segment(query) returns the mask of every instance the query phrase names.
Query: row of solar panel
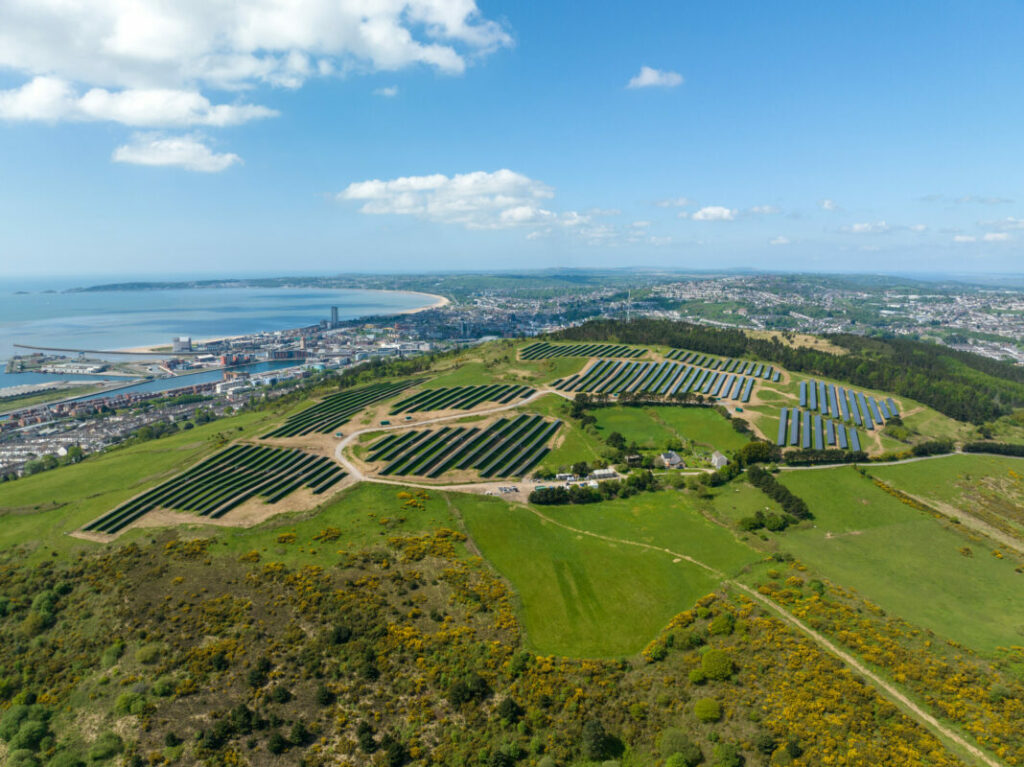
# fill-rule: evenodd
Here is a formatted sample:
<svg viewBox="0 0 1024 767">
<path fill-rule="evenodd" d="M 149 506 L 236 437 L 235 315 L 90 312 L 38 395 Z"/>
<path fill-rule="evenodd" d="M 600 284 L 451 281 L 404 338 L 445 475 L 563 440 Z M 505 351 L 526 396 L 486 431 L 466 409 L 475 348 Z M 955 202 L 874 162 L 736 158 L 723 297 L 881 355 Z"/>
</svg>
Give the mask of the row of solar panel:
<svg viewBox="0 0 1024 767">
<path fill-rule="evenodd" d="M 723 399 L 731 399 L 748 402 L 752 392 L 755 378 L 742 376 L 734 373 L 718 372 L 675 362 L 650 363 L 628 362 L 616 362 L 608 360 L 598 362 L 581 373 L 553 382 L 552 387 L 565 391 L 572 391 L 617 394 L 627 392 L 641 392 L 670 396 L 675 394 L 698 393 Z"/>
<path fill-rule="evenodd" d="M 885 421 L 900 414 L 893 398 L 877 399 L 858 391 L 850 390 L 820 381 L 813 380 L 800 382 L 800 407 L 819 412 L 844 421 L 850 421 L 869 430 L 874 429 L 875 425 L 883 426 Z"/>
<path fill-rule="evenodd" d="M 777 446 L 799 446 L 804 449 L 824 450 L 829 447 L 836 447 L 844 450 L 861 451 L 861 444 L 858 432 L 854 427 L 823 418 L 820 413 L 813 413 L 809 410 L 802 411 L 797 409 L 782 408 L 780 412 L 780 421 L 777 438 Z"/>
<path fill-rule="evenodd" d="M 772 366 L 745 360 L 715 357 L 711 355 L 677 349 L 673 349 L 666 353 L 666 358 L 700 367 L 775 381 L 779 382 L 781 374 Z"/>
</svg>

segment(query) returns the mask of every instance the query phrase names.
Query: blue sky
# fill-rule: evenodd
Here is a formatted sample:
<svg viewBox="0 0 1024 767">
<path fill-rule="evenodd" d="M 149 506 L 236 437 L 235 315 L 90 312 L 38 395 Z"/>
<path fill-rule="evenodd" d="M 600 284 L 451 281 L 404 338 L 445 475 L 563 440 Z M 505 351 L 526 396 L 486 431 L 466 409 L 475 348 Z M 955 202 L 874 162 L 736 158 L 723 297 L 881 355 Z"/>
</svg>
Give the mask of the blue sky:
<svg viewBox="0 0 1024 767">
<path fill-rule="evenodd" d="M 1024 154 L 1019 149 L 1024 127 L 1024 6 L 1019 2 L 793 3 L 512 3 L 460 0 L 277 0 L 128 3 L 82 0 L 70 14 L 53 0 L 28 3 L 0 0 L 0 256 L 5 274 L 158 272 L 279 273 L 650 265 L 697 269 L 740 267 L 823 271 L 1024 272 Z"/>
</svg>

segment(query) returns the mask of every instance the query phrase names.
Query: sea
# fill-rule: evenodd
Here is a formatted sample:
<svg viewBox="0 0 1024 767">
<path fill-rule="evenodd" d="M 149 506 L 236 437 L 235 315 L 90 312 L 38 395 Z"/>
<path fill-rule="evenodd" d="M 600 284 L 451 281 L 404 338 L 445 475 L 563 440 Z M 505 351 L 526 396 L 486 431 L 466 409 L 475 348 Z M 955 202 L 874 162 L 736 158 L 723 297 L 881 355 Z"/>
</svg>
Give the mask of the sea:
<svg viewBox="0 0 1024 767">
<path fill-rule="evenodd" d="M 2 372 L 4 363 L 13 355 L 30 353 L 13 344 L 80 349 L 120 349 L 154 345 L 169 345 L 173 337 L 189 336 L 196 340 L 307 326 L 329 318 L 332 306 L 338 306 L 341 320 L 396 313 L 430 306 L 434 301 L 421 294 L 387 291 L 298 288 L 210 288 L 83 292 L 70 292 L 74 288 L 98 284 L 96 278 L 70 277 L 0 279 L 0 388 L 56 380 L 98 379 L 103 376 L 54 375 L 34 373 L 10 374 Z M 102 284 L 137 281 L 140 277 L 103 277 Z M 253 371 L 272 369 L 281 365 L 264 363 Z M 189 277 L 160 277 L 161 281 L 180 281 Z"/>
</svg>

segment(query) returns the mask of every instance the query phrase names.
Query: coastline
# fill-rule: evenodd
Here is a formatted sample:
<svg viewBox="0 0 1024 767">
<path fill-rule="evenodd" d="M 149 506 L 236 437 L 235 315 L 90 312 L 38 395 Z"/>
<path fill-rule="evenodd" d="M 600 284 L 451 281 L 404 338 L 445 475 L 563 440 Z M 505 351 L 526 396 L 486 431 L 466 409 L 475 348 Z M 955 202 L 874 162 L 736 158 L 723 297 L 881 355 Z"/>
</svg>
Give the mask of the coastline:
<svg viewBox="0 0 1024 767">
<path fill-rule="evenodd" d="M 416 291 L 373 289 L 358 289 L 367 292 L 394 293 L 400 293 L 408 295 L 421 296 L 431 299 L 434 303 L 425 306 L 393 312 L 390 316 L 401 316 L 414 314 L 433 309 L 438 309 L 451 304 L 451 300 L 442 295 Z M 154 345 L 133 347 L 111 350 L 121 353 L 153 354 L 166 347 L 166 342 Z M 236 334 L 195 340 L 195 344 L 206 344 L 232 340 L 244 337 L 248 334 Z"/>
</svg>

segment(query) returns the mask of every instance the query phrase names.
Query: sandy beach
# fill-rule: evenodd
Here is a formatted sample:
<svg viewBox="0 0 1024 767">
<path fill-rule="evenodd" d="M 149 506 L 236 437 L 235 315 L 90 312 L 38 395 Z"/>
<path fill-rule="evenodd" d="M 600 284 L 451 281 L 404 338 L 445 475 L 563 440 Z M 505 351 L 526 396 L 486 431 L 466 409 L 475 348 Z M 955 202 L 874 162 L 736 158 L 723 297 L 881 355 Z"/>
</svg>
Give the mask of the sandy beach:
<svg viewBox="0 0 1024 767">
<path fill-rule="evenodd" d="M 432 309 L 437 309 L 451 304 L 450 299 L 441 295 L 415 291 L 395 291 L 379 290 L 373 292 L 392 293 L 402 293 L 408 295 L 422 296 L 434 302 L 430 305 L 394 312 L 387 316 L 409 315 Z M 170 350 L 167 344 L 162 343 L 150 346 L 141 346 L 110 350 L 119 353 L 151 354 L 166 350 L 170 355 Z M 202 339 L 193 339 L 193 344 L 202 345 L 232 340 L 245 337 L 245 333 L 236 335 L 224 336 Z"/>
</svg>

